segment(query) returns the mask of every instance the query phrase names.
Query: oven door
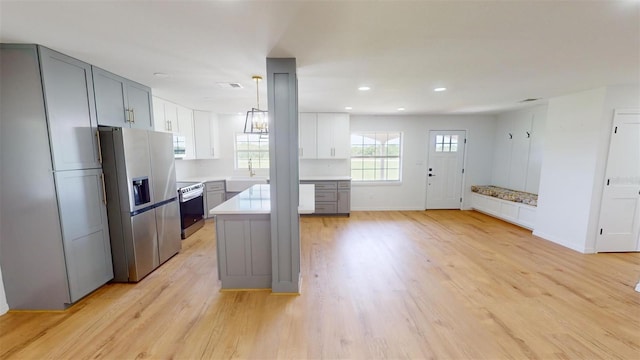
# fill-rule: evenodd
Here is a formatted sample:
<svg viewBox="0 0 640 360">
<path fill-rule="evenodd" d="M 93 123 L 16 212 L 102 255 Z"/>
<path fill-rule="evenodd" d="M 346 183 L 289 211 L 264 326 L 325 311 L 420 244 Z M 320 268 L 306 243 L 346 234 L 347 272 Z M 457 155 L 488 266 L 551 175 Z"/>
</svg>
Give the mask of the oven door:
<svg viewBox="0 0 640 360">
<path fill-rule="evenodd" d="M 204 218 L 204 212 L 203 195 L 201 194 L 198 196 L 190 199 L 180 203 L 181 230 L 183 230 L 196 223 Z"/>
</svg>

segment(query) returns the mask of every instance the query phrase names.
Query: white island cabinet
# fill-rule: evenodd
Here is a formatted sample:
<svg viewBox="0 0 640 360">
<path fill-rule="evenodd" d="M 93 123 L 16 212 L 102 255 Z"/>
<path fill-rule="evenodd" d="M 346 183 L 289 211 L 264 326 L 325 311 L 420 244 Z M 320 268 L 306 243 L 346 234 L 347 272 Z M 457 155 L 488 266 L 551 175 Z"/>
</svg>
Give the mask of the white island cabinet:
<svg viewBox="0 0 640 360">
<path fill-rule="evenodd" d="M 209 211 L 216 219 L 216 229 L 218 268 L 218 275 L 221 282 L 222 289 L 246 289 L 271 288 L 272 279 L 271 224 L 270 216 L 271 212 L 270 184 L 257 184 Z M 300 184 L 298 213 L 303 214 L 309 214 L 314 212 L 315 206 L 315 194 L 314 185 Z"/>
</svg>

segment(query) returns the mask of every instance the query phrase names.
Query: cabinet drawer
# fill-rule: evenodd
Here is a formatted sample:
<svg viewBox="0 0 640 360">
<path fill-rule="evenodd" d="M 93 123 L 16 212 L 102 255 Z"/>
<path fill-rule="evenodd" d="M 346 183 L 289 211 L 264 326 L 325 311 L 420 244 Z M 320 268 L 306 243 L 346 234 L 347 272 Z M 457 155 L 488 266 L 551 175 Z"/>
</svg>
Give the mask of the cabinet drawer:
<svg viewBox="0 0 640 360">
<path fill-rule="evenodd" d="M 351 181 L 338 181 L 337 185 L 338 187 L 338 189 L 350 189 Z"/>
<path fill-rule="evenodd" d="M 329 202 L 333 201 L 333 202 L 337 201 L 337 192 L 335 191 L 316 191 L 315 194 L 315 201 L 318 202 Z"/>
<path fill-rule="evenodd" d="M 316 191 L 321 190 L 336 190 L 337 188 L 337 182 L 333 181 L 334 182 L 317 182 L 315 183 L 315 187 Z"/>
<path fill-rule="evenodd" d="M 225 191 L 225 182 L 223 181 L 216 181 L 214 182 L 207 182 L 206 185 L 206 191 Z"/>
<path fill-rule="evenodd" d="M 316 214 L 336 214 L 337 212 L 337 204 L 335 203 L 320 203 L 316 202 L 315 211 Z"/>
</svg>

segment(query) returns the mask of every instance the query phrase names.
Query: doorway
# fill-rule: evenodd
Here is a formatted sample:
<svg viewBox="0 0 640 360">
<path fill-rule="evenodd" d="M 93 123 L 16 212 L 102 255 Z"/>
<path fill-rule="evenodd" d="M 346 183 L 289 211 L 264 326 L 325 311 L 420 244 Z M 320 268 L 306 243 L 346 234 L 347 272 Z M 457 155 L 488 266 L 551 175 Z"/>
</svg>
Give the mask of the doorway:
<svg viewBox="0 0 640 360">
<path fill-rule="evenodd" d="M 466 130 L 430 130 L 427 171 L 427 190 L 426 209 L 460 209 L 462 200 L 462 188 L 464 169 L 464 162 L 466 138 Z"/>
<path fill-rule="evenodd" d="M 640 110 L 616 110 L 614 117 L 601 206 L 599 226 L 596 243 L 596 251 L 605 252 L 640 251 L 640 114 Z"/>
</svg>

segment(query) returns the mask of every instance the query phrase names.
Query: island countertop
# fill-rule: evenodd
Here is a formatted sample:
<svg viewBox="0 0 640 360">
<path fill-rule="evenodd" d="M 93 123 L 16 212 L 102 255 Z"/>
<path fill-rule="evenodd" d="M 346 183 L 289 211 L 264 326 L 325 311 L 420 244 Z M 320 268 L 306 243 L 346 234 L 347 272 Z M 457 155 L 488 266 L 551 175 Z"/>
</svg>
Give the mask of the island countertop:
<svg viewBox="0 0 640 360">
<path fill-rule="evenodd" d="M 210 210 L 209 214 L 213 215 L 248 214 L 270 214 L 271 210 L 270 184 L 257 184 Z M 315 186 L 312 184 L 300 184 L 299 191 L 299 201 L 298 214 L 309 214 L 315 212 Z"/>
</svg>

